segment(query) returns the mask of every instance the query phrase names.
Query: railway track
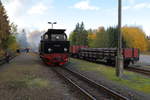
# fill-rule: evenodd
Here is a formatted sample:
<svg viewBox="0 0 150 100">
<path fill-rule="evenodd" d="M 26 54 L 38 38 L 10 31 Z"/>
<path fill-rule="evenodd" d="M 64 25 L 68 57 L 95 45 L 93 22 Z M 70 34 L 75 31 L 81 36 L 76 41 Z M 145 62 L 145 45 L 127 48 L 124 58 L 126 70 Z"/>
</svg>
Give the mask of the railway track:
<svg viewBox="0 0 150 100">
<path fill-rule="evenodd" d="M 112 90 L 104 86 L 97 83 L 82 75 L 81 74 L 71 70 L 67 68 L 56 67 L 58 68 L 53 68 L 53 70 L 61 76 L 70 83 L 78 89 L 79 89 L 81 93 L 85 95 L 88 99 L 93 100 L 127 100 L 129 99 Z"/>
<path fill-rule="evenodd" d="M 129 67 L 125 67 L 125 71 L 126 70 L 138 73 L 145 75 L 150 77 L 150 70 L 143 69 L 141 68 Z M 113 66 L 111 65 L 109 65 L 105 62 L 94 62 L 94 63 L 106 65 L 110 67 L 111 67 L 115 68 L 113 64 Z M 87 61 L 86 59 L 85 61 Z M 91 62 L 90 60 L 89 62 Z M 93 62 L 93 61 L 92 60 L 92 62 Z"/>
<path fill-rule="evenodd" d="M 131 67 L 127 67 L 126 70 L 139 73 L 147 76 L 150 76 L 150 70 L 143 69 L 139 68 Z"/>
<path fill-rule="evenodd" d="M 6 58 L 4 57 L 0 59 L 0 65 L 2 65 L 6 63 Z M 10 61 L 16 57 L 16 54 L 15 56 L 11 56 L 9 60 Z"/>
</svg>

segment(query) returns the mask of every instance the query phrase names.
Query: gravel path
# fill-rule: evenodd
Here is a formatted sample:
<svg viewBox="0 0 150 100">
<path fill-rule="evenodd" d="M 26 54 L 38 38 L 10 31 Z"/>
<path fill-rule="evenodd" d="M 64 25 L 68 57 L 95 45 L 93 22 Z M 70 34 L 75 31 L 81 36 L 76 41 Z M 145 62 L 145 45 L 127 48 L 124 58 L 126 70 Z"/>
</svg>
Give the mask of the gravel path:
<svg viewBox="0 0 150 100">
<path fill-rule="evenodd" d="M 150 56 L 148 55 L 140 55 L 140 59 L 139 63 L 142 63 L 144 65 L 149 65 L 150 67 Z"/>
<path fill-rule="evenodd" d="M 150 56 L 148 55 L 140 55 L 140 60 L 136 63 L 133 65 L 130 66 L 140 67 L 147 70 L 150 70 Z"/>
<path fill-rule="evenodd" d="M 2 66 L 0 66 L 0 100 L 78 100 L 82 98 L 80 96 L 76 96 L 78 95 L 77 91 L 74 90 L 60 79 L 55 72 L 54 72 L 48 67 L 44 65 L 43 64 L 37 55 L 32 54 L 23 54 L 17 57 L 8 64 L 6 64 Z"/>
</svg>

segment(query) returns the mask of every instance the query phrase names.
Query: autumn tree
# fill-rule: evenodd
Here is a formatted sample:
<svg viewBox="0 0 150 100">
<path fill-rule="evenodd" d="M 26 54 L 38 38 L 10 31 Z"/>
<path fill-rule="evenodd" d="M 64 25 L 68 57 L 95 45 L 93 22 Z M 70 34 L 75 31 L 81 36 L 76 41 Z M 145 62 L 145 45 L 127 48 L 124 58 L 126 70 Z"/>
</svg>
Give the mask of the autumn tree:
<svg viewBox="0 0 150 100">
<path fill-rule="evenodd" d="M 97 30 L 95 30 L 89 29 L 88 31 L 87 29 L 88 35 L 88 46 L 91 47 L 95 47 L 94 42 L 96 38 L 96 34 Z"/>
<path fill-rule="evenodd" d="M 148 49 L 148 41 L 146 37 L 145 33 L 141 28 L 137 27 L 130 27 L 126 26 L 122 28 L 122 32 L 124 41 L 126 42 L 126 46 L 130 48 L 138 48 L 142 51 L 147 51 Z"/>
</svg>

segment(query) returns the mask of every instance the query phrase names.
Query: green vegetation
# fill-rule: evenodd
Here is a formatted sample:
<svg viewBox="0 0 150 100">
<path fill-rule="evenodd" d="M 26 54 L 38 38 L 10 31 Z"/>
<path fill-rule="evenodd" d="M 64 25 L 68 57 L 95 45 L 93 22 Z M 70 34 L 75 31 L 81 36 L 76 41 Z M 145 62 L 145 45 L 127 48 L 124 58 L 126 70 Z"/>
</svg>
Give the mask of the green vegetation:
<svg viewBox="0 0 150 100">
<path fill-rule="evenodd" d="M 87 39 L 88 35 L 87 32 L 84 27 L 84 23 L 82 22 L 81 24 L 77 23 L 76 27 L 70 35 L 69 39 L 71 43 L 71 45 L 88 45 L 88 41 Z"/>
<path fill-rule="evenodd" d="M 117 27 L 108 27 L 106 30 L 103 26 L 93 30 L 92 29 L 86 30 L 85 31 L 83 21 L 80 26 L 79 22 L 76 26 L 76 27 L 72 33 L 71 33 L 69 38 L 71 42 L 71 45 L 88 45 L 89 47 L 96 48 L 113 48 L 117 47 L 117 43 L 118 39 L 117 40 L 118 35 L 118 31 Z M 144 31 L 139 27 L 134 26 L 128 27 L 130 26 L 124 26 L 122 29 L 123 41 L 122 39 L 123 45 L 123 47 L 130 48 L 139 48 L 141 52 L 149 51 L 150 49 L 150 42 L 147 37 Z"/>
<path fill-rule="evenodd" d="M 95 72 L 99 74 L 109 80 L 113 80 L 112 81 L 122 85 L 124 85 L 128 87 L 136 90 L 139 91 L 146 93 L 150 93 L 150 78 L 146 77 L 136 73 L 127 71 L 124 72 L 125 75 L 124 76 L 122 79 L 117 77 L 116 77 L 115 73 L 115 69 L 111 67 L 105 66 L 107 65 L 102 65 L 88 62 L 86 61 L 76 59 L 72 59 L 71 57 L 71 62 L 74 62 L 78 64 L 79 65 L 74 65 L 78 68 L 83 71 L 91 71 L 95 73 Z"/>
<path fill-rule="evenodd" d="M 2 54 L 3 56 L 6 50 L 12 51 L 16 51 L 16 50 L 19 46 L 16 40 L 16 37 L 15 37 L 17 30 L 17 26 L 13 23 L 10 24 L 9 19 L 8 21 L 8 17 L 4 8 L 1 2 L 0 5 L 0 57 Z"/>
</svg>

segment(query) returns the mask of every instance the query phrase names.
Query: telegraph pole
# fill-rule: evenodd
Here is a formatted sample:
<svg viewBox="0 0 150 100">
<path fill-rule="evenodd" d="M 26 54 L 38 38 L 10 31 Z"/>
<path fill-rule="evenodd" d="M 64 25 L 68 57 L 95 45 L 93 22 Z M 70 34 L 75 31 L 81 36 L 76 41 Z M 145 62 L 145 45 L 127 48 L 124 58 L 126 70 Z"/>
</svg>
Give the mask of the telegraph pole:
<svg viewBox="0 0 150 100">
<path fill-rule="evenodd" d="M 122 38 L 121 27 L 122 13 L 122 0 L 118 0 L 118 45 L 117 50 L 116 65 L 116 73 L 117 77 L 122 77 L 123 73 L 123 65 L 124 67 L 123 63 L 124 65 L 123 61 L 124 63 L 122 52 Z"/>
</svg>

